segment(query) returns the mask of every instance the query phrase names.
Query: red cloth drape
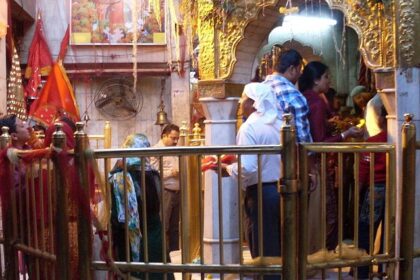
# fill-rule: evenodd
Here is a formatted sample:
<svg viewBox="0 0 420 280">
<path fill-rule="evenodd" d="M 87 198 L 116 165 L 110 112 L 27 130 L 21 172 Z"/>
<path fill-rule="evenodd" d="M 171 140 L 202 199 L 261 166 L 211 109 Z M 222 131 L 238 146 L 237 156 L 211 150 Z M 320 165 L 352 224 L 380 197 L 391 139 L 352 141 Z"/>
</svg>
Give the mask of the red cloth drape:
<svg viewBox="0 0 420 280">
<path fill-rule="evenodd" d="M 27 63 L 27 67 L 25 71 L 25 78 L 29 79 L 28 84 L 25 89 L 25 97 L 36 98 L 38 93 L 37 89 L 41 82 L 41 76 L 47 76 L 51 69 L 52 61 L 52 57 L 47 43 L 43 33 L 43 23 L 40 17 L 37 19 L 36 26 L 34 36 L 30 45 L 28 59 Z"/>
<path fill-rule="evenodd" d="M 57 58 L 57 61 L 64 60 L 65 55 L 66 55 L 69 42 L 70 36 L 69 24 L 66 31 L 66 32 L 63 38 L 60 46 L 60 50 L 59 54 Z"/>
<path fill-rule="evenodd" d="M 75 122 L 80 120 L 80 116 L 77 104 L 75 98 L 72 86 L 61 63 L 59 62 L 53 64 L 51 72 L 46 83 L 39 96 L 30 107 L 29 116 L 47 126 L 51 126 L 58 115 L 66 115 Z"/>
</svg>

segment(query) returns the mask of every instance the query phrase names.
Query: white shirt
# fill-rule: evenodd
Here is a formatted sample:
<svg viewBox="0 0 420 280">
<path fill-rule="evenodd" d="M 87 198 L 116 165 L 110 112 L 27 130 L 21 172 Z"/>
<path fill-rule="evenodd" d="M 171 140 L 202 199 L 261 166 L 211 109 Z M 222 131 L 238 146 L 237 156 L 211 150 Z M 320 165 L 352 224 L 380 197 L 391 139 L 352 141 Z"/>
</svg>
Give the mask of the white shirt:
<svg viewBox="0 0 420 280">
<path fill-rule="evenodd" d="M 274 123 L 268 124 L 264 123 L 259 112 L 253 112 L 241 126 L 238 132 L 236 141 L 238 145 L 280 145 L 280 129 L 282 124 L 281 120 L 277 118 Z M 262 154 L 261 159 L 261 174 L 263 183 L 278 181 L 280 177 L 280 155 L 278 154 L 266 155 Z M 258 183 L 258 159 L 256 154 L 241 155 L 242 177 L 244 188 Z M 227 167 L 227 171 L 232 177 L 237 178 L 238 176 L 238 164 L 234 163 Z"/>
<path fill-rule="evenodd" d="M 164 156 L 163 159 L 163 176 L 161 173 L 162 181 L 164 189 L 175 191 L 180 191 L 179 178 L 179 162 L 178 157 L 174 156 Z M 160 171 L 159 161 L 159 157 L 151 157 L 151 164 L 155 170 Z M 161 139 L 157 144 L 152 147 L 156 148 L 165 147 Z M 172 174 L 178 174 L 175 176 Z"/>
<path fill-rule="evenodd" d="M 369 137 L 372 136 L 379 134 L 382 130 L 380 126 L 379 125 L 378 121 L 381 115 L 381 109 L 383 105 L 382 101 L 379 94 L 377 93 L 373 98 L 369 100 L 366 106 L 365 118 L 366 122 L 366 127 L 368 134 Z"/>
</svg>

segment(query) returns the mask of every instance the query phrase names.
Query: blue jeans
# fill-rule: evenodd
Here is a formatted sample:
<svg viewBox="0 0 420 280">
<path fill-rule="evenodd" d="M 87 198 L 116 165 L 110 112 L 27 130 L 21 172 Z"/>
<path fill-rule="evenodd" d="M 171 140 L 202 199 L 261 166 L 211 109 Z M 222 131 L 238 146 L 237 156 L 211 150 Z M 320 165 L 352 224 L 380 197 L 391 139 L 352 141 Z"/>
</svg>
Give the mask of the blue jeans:
<svg viewBox="0 0 420 280">
<path fill-rule="evenodd" d="M 370 217 L 369 219 L 370 207 L 370 191 L 371 190 L 367 189 L 361 202 L 360 214 L 359 223 L 359 248 L 365 249 L 369 253 L 370 242 L 369 237 Z M 374 185 L 374 233 L 375 238 L 379 225 L 383 220 L 385 209 L 385 196 L 386 192 L 385 183 L 378 183 Z M 369 278 L 369 266 L 363 266 L 358 268 L 358 278 Z M 382 242 L 383 238 L 384 234 L 382 231 Z M 382 243 L 381 241 L 381 250 L 382 248 Z"/>
<path fill-rule="evenodd" d="M 263 256 L 281 256 L 280 227 L 280 195 L 277 189 L 277 183 L 273 182 L 274 183 L 263 183 L 262 190 L 262 199 L 263 203 L 262 207 L 263 213 Z M 251 255 L 254 259 L 259 256 L 258 238 L 258 198 L 257 185 L 247 186 L 244 204 L 247 228 L 246 229 L 246 236 L 250 249 Z M 274 279 L 278 280 L 280 276 L 278 275 L 266 275 L 263 280 Z"/>
</svg>

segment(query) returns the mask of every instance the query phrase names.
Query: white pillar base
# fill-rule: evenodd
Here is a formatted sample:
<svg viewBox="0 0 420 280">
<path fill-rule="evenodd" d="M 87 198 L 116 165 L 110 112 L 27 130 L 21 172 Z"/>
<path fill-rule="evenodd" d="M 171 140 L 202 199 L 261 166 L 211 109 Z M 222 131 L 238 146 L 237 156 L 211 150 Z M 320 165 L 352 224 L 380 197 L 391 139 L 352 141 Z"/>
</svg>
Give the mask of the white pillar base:
<svg viewBox="0 0 420 280">
<path fill-rule="evenodd" d="M 219 188 L 217 174 L 212 171 L 207 171 L 205 175 L 204 228 L 204 263 L 209 264 L 217 264 L 221 262 L 220 253 L 219 218 L 219 210 L 223 211 L 222 212 L 223 258 L 223 264 L 228 264 L 239 263 L 240 258 L 239 253 L 239 231 L 238 227 L 239 223 L 239 213 L 237 181 L 229 177 L 222 178 L 221 194 L 223 198 L 222 205 L 219 209 Z M 207 120 L 205 122 L 205 144 L 209 146 L 216 145 L 234 145 L 236 134 L 236 115 L 238 102 L 239 98 L 233 98 L 219 99 L 208 97 L 199 99 L 204 106 L 204 109 Z"/>
</svg>

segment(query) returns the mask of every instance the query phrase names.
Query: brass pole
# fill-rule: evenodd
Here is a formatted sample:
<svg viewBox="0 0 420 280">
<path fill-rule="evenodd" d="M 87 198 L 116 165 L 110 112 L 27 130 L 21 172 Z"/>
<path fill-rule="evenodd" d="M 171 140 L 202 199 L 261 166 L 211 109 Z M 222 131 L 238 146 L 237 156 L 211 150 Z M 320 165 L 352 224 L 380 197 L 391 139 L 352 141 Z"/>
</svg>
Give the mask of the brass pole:
<svg viewBox="0 0 420 280">
<path fill-rule="evenodd" d="M 308 154 L 307 150 L 302 146 L 299 152 L 299 172 L 301 184 L 301 190 L 299 198 L 299 206 L 300 210 L 299 215 L 299 253 L 298 258 L 299 270 L 298 268 L 299 275 L 298 279 L 302 280 L 306 279 L 306 270 L 308 250 L 308 198 L 309 194 L 308 189 L 309 182 L 308 181 L 308 175 L 309 171 L 308 164 Z"/>
<path fill-rule="evenodd" d="M 28 183 L 26 187 L 30 197 L 30 203 L 28 208 L 31 213 L 28 217 L 30 219 L 32 218 L 31 226 L 33 231 L 33 248 L 39 249 L 39 242 L 37 216 L 36 202 L 35 195 L 35 187 L 34 168 L 34 164 L 30 162 L 29 170 L 29 174 L 30 172 Z M 34 258 L 34 266 L 36 280 L 40 278 L 39 258 Z M 15 199 L 12 199 L 12 207 L 16 205 Z M 12 209 L 13 213 L 16 213 L 16 209 Z M 15 214 L 12 220 L 16 221 Z M 41 208 L 44 206 L 41 204 Z"/>
<path fill-rule="evenodd" d="M 92 232 L 90 218 L 85 216 L 88 214 L 82 210 L 90 209 L 89 193 L 90 189 L 88 177 L 88 169 L 86 153 L 89 144 L 88 141 L 88 137 L 85 131 L 83 130 L 84 126 L 84 122 L 77 122 L 76 125 L 77 130 L 75 133 L 76 146 L 75 147 L 75 163 L 78 170 L 78 174 L 80 179 L 81 185 L 80 196 L 79 200 L 83 207 L 79 207 L 78 216 L 78 243 L 79 271 L 80 279 L 84 279 L 88 280 L 92 279 L 91 270 L 91 248 Z"/>
<path fill-rule="evenodd" d="M 180 131 L 178 145 L 181 146 L 188 146 L 188 133 L 189 129 L 186 121 L 182 121 L 182 124 L 180 128 Z"/>
<path fill-rule="evenodd" d="M 9 133 L 9 127 L 4 126 L 0 129 L 2 130 L 2 135 L 0 137 L 0 148 L 3 149 L 7 147 L 11 142 L 11 137 Z"/>
<path fill-rule="evenodd" d="M 109 121 L 107 121 L 105 122 L 104 131 L 104 149 L 110 149 L 112 146 L 112 131 L 111 126 Z M 105 163 L 107 170 L 111 170 L 111 162 L 110 160 L 106 160 Z"/>
<path fill-rule="evenodd" d="M 56 165 L 54 168 L 54 173 L 57 202 L 57 209 L 55 218 L 56 222 L 56 238 L 57 250 L 56 254 L 57 258 L 56 269 L 56 275 L 60 275 L 60 279 L 64 280 L 71 279 L 69 248 L 69 234 L 68 223 L 69 219 L 68 214 L 68 199 L 67 192 L 68 194 L 67 186 L 65 183 L 65 179 Z M 62 129 L 62 123 L 55 123 L 55 127 L 56 131 L 53 134 L 53 146 L 56 148 L 63 149 L 66 144 L 66 137 Z M 55 160 L 53 164 L 57 165 L 57 160 Z"/>
<path fill-rule="evenodd" d="M 244 202 L 243 193 L 243 182 L 242 180 L 238 180 L 238 219 L 239 225 L 238 223 L 239 233 L 239 247 L 240 265 L 243 265 L 244 261 L 243 254 L 243 248 L 244 232 L 244 228 L 243 224 L 244 222 L 242 206 Z M 238 178 L 242 178 L 242 158 L 240 154 L 237 155 L 238 173 Z M 242 280 L 243 278 L 243 274 L 240 274 L 240 279 Z"/>
<path fill-rule="evenodd" d="M 13 245 L 16 235 L 14 235 L 13 224 L 13 214 L 11 208 L 7 209 L 4 208 L 4 205 L 2 205 L 3 215 L 3 229 L 5 252 L 4 251 L 5 259 L 5 279 L 16 279 L 18 271 L 17 268 L 17 255 L 14 251 Z M 2 126 L 2 134 L 0 137 L 0 148 L 5 149 L 11 142 L 11 137 L 9 133 L 9 127 Z M 13 196 L 11 193 L 11 197 L 7 198 L 7 200 L 11 200 Z M 8 166 L 7 168 L 12 168 Z"/>
<path fill-rule="evenodd" d="M 127 166 L 126 159 L 125 157 L 122 159 L 123 163 L 123 175 L 124 205 L 124 217 L 128 217 L 129 216 L 128 211 L 128 196 L 127 175 Z M 131 262 L 130 253 L 131 253 L 130 249 L 129 234 L 129 229 L 128 224 L 129 224 L 127 220 L 125 220 L 124 225 L 124 234 L 125 258 L 128 263 Z"/>
<path fill-rule="evenodd" d="M 111 126 L 109 121 L 107 121 L 105 122 L 104 131 L 104 148 L 107 149 L 111 148 L 112 137 L 112 133 Z"/>
<path fill-rule="evenodd" d="M 179 210 L 180 222 L 180 246 L 182 254 L 181 257 L 181 262 L 186 263 L 191 261 L 190 241 L 189 233 L 190 235 L 190 226 L 188 214 L 192 210 L 190 205 L 188 201 L 189 190 L 185 187 L 188 182 L 189 171 L 188 168 L 188 161 L 187 157 L 179 156 L 178 166 L 179 172 L 180 196 L 180 205 L 182 205 Z M 188 146 L 188 133 L 189 129 L 186 121 L 182 121 L 182 124 L 180 128 L 180 136 L 178 145 L 183 146 Z M 182 274 L 182 279 L 189 278 L 184 274 Z"/>
<path fill-rule="evenodd" d="M 263 192 L 262 187 L 263 189 L 262 180 L 262 173 L 261 154 L 257 154 L 257 176 L 258 180 L 257 189 L 257 203 L 258 207 L 257 209 L 258 225 L 257 223 L 258 228 L 257 233 L 258 231 L 258 254 L 261 258 L 262 257 L 264 256 L 264 252 L 263 247 L 264 247 L 263 238 L 264 240 L 263 233 L 264 235 L 263 226 Z"/>
<path fill-rule="evenodd" d="M 200 243 L 201 237 L 201 215 L 200 215 L 202 203 L 200 200 L 201 194 L 200 195 L 201 189 L 201 166 L 199 167 L 201 161 L 201 157 L 197 155 L 190 155 L 183 157 L 186 162 L 180 162 L 182 167 L 182 172 L 180 169 L 180 174 L 181 178 L 185 176 L 186 180 L 184 180 L 185 185 L 182 200 L 183 210 L 184 208 L 183 214 L 185 218 L 183 222 L 184 227 L 183 231 L 185 240 L 183 250 L 187 250 L 185 254 L 187 262 L 191 262 L 200 255 L 199 253 L 202 246 Z M 202 141 L 196 141 L 189 141 L 189 146 L 199 146 Z"/>
<path fill-rule="evenodd" d="M 400 253 L 403 260 L 400 265 L 400 279 L 407 279 L 405 280 L 413 279 L 413 257 L 414 235 L 415 186 L 416 140 L 416 128 L 412 122 L 413 115 L 409 114 L 404 114 L 405 121 L 402 126 L 402 188 L 403 186 L 402 195 L 402 203 L 401 228 Z"/>
<path fill-rule="evenodd" d="M 283 147 L 281 169 L 281 177 L 282 175 L 280 190 L 282 199 L 280 208 L 282 209 L 281 222 L 282 228 L 281 235 L 282 244 L 281 248 L 283 263 L 283 272 L 282 270 L 283 279 L 297 279 L 297 197 L 298 193 L 297 180 L 297 160 L 296 133 L 294 125 L 291 124 L 292 116 L 291 114 L 284 114 L 283 117 L 284 123 L 281 129 L 281 140 Z"/>
<path fill-rule="evenodd" d="M 223 241 L 224 243 L 223 224 L 223 206 L 222 199 L 223 201 L 222 190 L 222 177 L 221 158 L 221 154 L 217 155 L 218 170 L 218 183 L 217 190 L 218 196 L 217 194 L 218 200 L 218 219 L 219 247 L 219 262 L 221 265 L 224 264 L 224 246 Z M 220 274 L 220 278 L 223 279 L 223 274 Z"/>
</svg>

